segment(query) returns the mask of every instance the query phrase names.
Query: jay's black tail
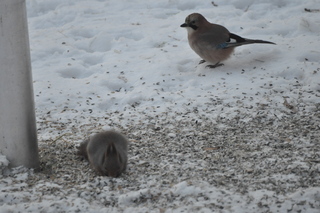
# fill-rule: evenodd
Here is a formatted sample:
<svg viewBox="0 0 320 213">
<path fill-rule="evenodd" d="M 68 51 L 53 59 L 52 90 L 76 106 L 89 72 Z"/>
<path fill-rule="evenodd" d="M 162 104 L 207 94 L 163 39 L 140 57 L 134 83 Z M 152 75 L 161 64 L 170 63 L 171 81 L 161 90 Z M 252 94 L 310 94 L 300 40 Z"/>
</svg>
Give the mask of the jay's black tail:
<svg viewBox="0 0 320 213">
<path fill-rule="evenodd" d="M 259 43 L 264 44 L 275 44 L 275 43 L 267 41 L 261 40 L 249 39 L 243 38 L 235 34 L 231 33 L 230 34 L 230 38 L 225 48 L 234 47 L 249 44 Z"/>
</svg>

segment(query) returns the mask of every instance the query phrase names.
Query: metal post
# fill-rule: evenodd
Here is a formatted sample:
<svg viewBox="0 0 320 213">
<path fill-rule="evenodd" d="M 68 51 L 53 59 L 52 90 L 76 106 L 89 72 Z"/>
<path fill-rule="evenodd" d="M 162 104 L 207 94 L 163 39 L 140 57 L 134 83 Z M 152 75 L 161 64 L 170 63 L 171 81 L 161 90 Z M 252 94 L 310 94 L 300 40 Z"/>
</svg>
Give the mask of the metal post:
<svg viewBox="0 0 320 213">
<path fill-rule="evenodd" d="M 10 167 L 14 167 L 22 165 L 31 168 L 39 168 L 39 163 L 36 128 L 32 81 L 29 42 L 27 21 L 25 0 L 0 0 L 0 152 L 5 155 L 10 162 Z"/>
</svg>

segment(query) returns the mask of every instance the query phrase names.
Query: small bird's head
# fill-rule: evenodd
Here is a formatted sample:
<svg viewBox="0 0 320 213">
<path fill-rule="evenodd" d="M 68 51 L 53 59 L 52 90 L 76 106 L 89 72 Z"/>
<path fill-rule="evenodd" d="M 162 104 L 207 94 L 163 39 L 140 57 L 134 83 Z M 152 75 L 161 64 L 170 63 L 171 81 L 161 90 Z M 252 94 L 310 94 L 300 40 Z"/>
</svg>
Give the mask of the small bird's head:
<svg viewBox="0 0 320 213">
<path fill-rule="evenodd" d="M 180 27 L 184 27 L 187 28 L 188 31 L 192 29 L 192 30 L 196 31 L 204 22 L 208 22 L 206 20 L 201 14 L 197 13 L 193 13 L 189 15 L 188 15 L 185 20 L 185 24 L 184 22 Z"/>
</svg>

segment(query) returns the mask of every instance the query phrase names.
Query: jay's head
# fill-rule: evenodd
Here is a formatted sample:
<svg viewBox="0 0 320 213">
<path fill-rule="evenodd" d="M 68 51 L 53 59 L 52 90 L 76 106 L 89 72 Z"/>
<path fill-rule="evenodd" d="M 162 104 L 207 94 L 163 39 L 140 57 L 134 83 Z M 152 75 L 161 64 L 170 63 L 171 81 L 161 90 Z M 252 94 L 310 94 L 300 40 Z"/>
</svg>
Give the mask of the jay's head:
<svg viewBox="0 0 320 213">
<path fill-rule="evenodd" d="M 201 14 L 197 13 L 193 13 L 189 15 L 188 15 L 185 20 L 185 24 L 184 22 L 180 27 L 184 27 L 187 28 L 188 31 L 192 29 L 192 30 L 196 31 L 201 25 L 206 23 L 207 21 Z"/>
</svg>

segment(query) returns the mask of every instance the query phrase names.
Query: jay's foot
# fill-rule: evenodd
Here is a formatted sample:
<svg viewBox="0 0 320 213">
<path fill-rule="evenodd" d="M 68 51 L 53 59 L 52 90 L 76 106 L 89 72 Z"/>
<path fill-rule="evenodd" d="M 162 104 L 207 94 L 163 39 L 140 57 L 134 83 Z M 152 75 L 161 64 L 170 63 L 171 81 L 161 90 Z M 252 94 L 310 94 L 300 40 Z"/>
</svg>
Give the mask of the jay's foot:
<svg viewBox="0 0 320 213">
<path fill-rule="evenodd" d="M 214 65 L 207 65 L 206 67 L 213 69 L 214 68 L 219 67 L 224 65 L 225 64 L 219 62 Z"/>
<path fill-rule="evenodd" d="M 204 60 L 200 60 L 198 64 L 201 64 L 207 62 Z"/>
</svg>

